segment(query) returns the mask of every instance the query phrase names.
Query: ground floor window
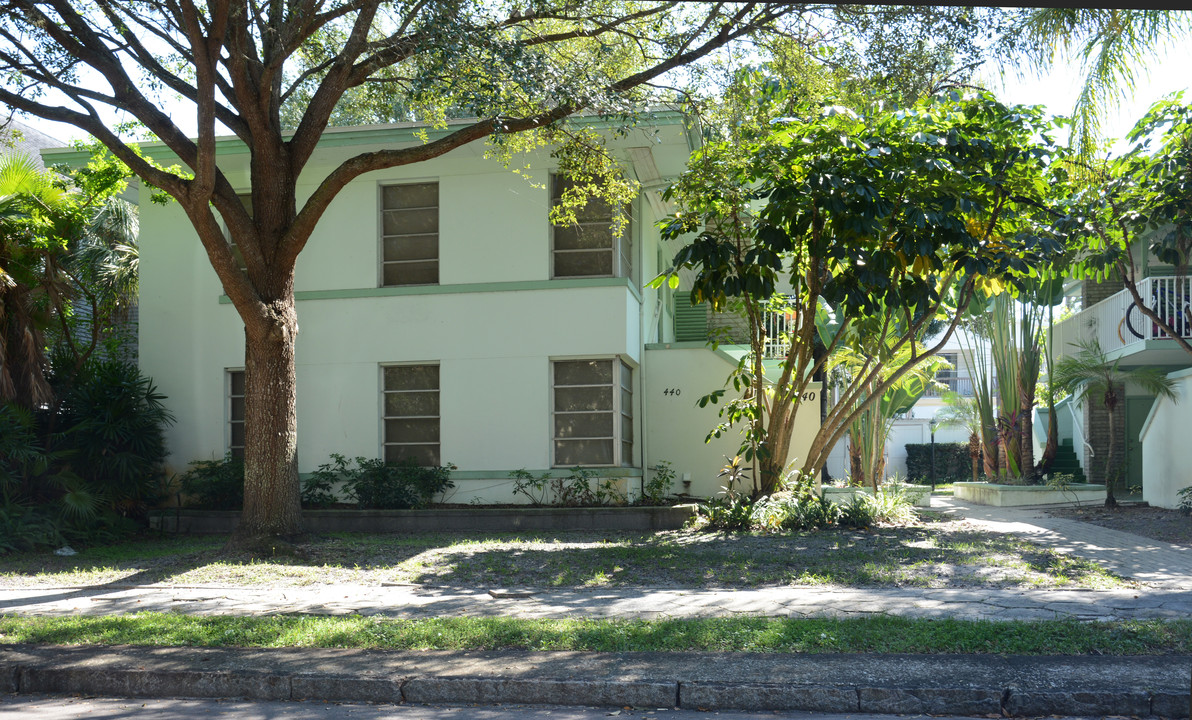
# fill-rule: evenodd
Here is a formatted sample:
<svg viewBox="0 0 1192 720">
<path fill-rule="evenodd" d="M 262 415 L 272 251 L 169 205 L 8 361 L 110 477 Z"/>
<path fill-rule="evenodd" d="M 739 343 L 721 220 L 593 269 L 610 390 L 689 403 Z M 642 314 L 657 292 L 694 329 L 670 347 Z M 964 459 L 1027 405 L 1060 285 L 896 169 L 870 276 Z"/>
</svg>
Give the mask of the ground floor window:
<svg viewBox="0 0 1192 720">
<path fill-rule="evenodd" d="M 553 382 L 553 464 L 560 467 L 583 466 L 632 466 L 634 462 L 633 431 L 633 370 L 619 358 L 588 360 L 561 360 L 552 362 Z"/>
<path fill-rule="evenodd" d="M 382 367 L 383 440 L 384 460 L 391 461 L 414 460 L 419 466 L 440 466 L 440 379 L 439 366 L 434 364 L 414 365 L 391 365 Z"/>
<path fill-rule="evenodd" d="M 241 370 L 226 370 L 228 431 L 227 442 L 227 448 L 233 458 L 242 460 L 244 456 L 245 436 L 244 432 L 245 412 L 245 372 Z"/>
</svg>

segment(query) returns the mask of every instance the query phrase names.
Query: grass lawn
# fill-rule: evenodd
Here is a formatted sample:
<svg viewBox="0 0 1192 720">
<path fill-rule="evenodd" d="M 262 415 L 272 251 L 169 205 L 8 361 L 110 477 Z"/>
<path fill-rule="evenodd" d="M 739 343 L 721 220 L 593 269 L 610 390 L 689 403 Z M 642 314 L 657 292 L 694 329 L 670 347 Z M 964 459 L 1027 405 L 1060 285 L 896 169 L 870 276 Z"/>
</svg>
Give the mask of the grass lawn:
<svg viewBox="0 0 1192 720">
<path fill-rule="evenodd" d="M 726 618 L 679 620 L 536 620 L 505 618 L 453 618 L 406 620 L 353 616 L 196 617 L 170 613 L 140 613 L 121 617 L 28 617 L 0 616 L 0 643 L 111 644 L 178 646 L 303 647 L 470 650 L 701 651 L 832 653 L 967 653 L 1053 655 L 1111 654 L 1116 655 L 1187 654 L 1192 651 L 1192 621 L 1125 621 L 1109 623 L 1082 623 L 1074 621 L 1000 622 L 894 618 L 824 619 Z"/>
<path fill-rule="evenodd" d="M 639 532 L 564 532 L 514 535 L 457 533 L 409 535 L 347 534 L 312 537 L 303 547 L 306 557 L 256 560 L 224 553 L 222 537 L 151 537 L 120 545 L 86 549 L 73 557 L 58 557 L 48 552 L 0 557 L 0 587 L 144 583 L 292 586 L 343 583 L 372 584 L 395 582 L 445 586 L 636 587 L 740 588 L 794 585 L 830 585 L 864 587 L 1042 587 L 1112 588 L 1129 585 L 1092 562 L 1047 550 L 1010 536 L 981 532 L 965 522 L 928 518 L 911 526 L 766 535 L 701 534 L 689 531 Z"/>
</svg>

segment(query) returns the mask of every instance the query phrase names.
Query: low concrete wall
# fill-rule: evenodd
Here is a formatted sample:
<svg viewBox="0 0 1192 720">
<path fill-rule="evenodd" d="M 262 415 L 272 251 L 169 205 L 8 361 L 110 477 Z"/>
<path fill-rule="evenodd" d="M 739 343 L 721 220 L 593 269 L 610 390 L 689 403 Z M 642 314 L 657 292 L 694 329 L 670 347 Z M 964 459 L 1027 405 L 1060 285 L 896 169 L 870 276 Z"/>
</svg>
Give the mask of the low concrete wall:
<svg viewBox="0 0 1192 720">
<path fill-rule="evenodd" d="M 312 532 L 409 533 L 472 531 L 503 532 L 534 530 L 662 530 L 681 528 L 694 512 L 693 504 L 667 507 L 530 508 L 525 507 L 404 510 L 303 510 L 303 523 L 306 530 Z M 168 532 L 196 534 L 227 534 L 233 531 L 240 516 L 240 511 L 183 510 L 164 512 L 151 518 L 151 527 Z"/>
<path fill-rule="evenodd" d="M 856 492 L 870 493 L 870 489 L 863 487 L 835 487 L 827 486 L 822 488 L 823 497 L 838 504 L 846 504 L 850 502 Z M 929 507 L 931 488 L 925 485 L 902 485 L 904 492 L 913 505 L 919 507 Z"/>
<path fill-rule="evenodd" d="M 1026 486 L 1004 485 L 979 482 L 954 482 L 953 486 L 955 499 L 986 505 L 1002 507 L 1078 503 L 1103 503 L 1106 496 L 1105 486 L 1096 484 L 1071 484 L 1063 491 L 1047 486 Z"/>
</svg>

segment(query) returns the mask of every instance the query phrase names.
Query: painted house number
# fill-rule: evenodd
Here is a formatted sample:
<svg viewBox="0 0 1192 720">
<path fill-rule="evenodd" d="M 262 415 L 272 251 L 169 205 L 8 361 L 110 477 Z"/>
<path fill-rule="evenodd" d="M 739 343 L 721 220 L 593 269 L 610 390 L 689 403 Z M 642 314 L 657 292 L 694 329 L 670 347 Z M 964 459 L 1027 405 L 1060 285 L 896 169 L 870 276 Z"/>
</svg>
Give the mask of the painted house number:
<svg viewBox="0 0 1192 720">
<path fill-rule="evenodd" d="M 663 392 L 663 396 L 681 396 L 681 389 L 677 388 L 666 388 Z"/>
</svg>

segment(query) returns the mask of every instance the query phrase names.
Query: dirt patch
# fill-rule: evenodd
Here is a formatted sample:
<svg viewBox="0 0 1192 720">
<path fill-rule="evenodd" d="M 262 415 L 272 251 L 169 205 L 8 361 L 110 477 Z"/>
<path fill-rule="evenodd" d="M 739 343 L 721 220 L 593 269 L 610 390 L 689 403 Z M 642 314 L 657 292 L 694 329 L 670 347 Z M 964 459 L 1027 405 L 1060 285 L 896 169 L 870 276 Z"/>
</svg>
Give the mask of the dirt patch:
<svg viewBox="0 0 1192 720">
<path fill-rule="evenodd" d="M 771 535 L 703 533 L 686 530 L 647 533 L 572 531 L 518 533 L 364 534 L 310 536 L 300 557 L 257 559 L 228 551 L 212 538 L 197 544 L 174 539 L 148 540 L 62 558 L 42 551 L 0 559 L 0 587 L 124 584 L 219 585 L 273 587 L 338 584 L 378 585 L 388 583 L 454 587 L 546 587 L 563 588 L 638 587 L 745 588 L 802 585 L 957 588 L 986 587 L 1121 587 L 1128 584 L 1089 561 L 1052 552 L 1012 536 L 985 532 L 965 520 L 917 520 L 901 526 L 798 532 Z"/>
<path fill-rule="evenodd" d="M 1100 507 L 1059 508 L 1046 511 L 1050 516 L 1077 520 L 1112 529 L 1126 532 L 1187 547 L 1192 547 L 1192 519 L 1175 510 L 1136 505 L 1122 505 L 1115 509 Z"/>
</svg>

